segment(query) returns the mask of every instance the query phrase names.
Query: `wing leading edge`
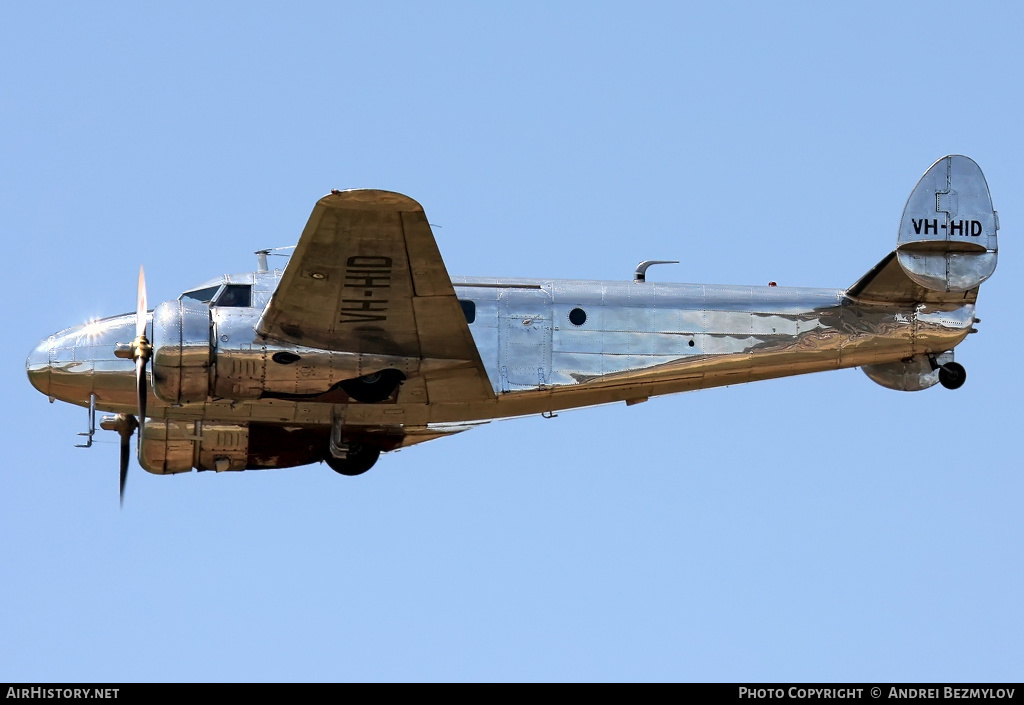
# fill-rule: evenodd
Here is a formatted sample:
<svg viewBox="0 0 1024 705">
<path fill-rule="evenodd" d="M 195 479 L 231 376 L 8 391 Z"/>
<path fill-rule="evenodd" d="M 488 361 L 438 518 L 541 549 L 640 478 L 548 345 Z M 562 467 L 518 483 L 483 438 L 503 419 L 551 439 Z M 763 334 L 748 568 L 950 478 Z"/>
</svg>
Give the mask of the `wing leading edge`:
<svg viewBox="0 0 1024 705">
<path fill-rule="evenodd" d="M 333 192 L 317 202 L 279 284 L 256 327 L 258 335 L 304 346 L 334 351 L 420 360 L 429 395 L 435 401 L 478 401 L 495 396 L 421 205 L 404 194 L 370 189 Z"/>
</svg>

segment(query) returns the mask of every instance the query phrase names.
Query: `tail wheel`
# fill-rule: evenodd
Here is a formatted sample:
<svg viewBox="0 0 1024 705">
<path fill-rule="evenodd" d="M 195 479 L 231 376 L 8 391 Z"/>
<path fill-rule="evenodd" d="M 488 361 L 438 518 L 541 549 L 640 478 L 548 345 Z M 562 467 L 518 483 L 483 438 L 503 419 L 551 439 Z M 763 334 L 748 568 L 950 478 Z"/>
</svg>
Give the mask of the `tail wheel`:
<svg viewBox="0 0 1024 705">
<path fill-rule="evenodd" d="M 379 448 L 362 444 L 350 443 L 348 448 L 347 458 L 338 458 L 331 456 L 326 458 L 326 462 L 331 469 L 340 474 L 347 476 L 356 476 L 364 473 L 374 466 L 378 459 L 381 452 Z"/>
<path fill-rule="evenodd" d="M 939 381 L 941 385 L 947 389 L 958 389 L 966 382 L 966 371 L 963 366 L 955 362 L 950 362 L 943 365 L 939 368 Z"/>
</svg>

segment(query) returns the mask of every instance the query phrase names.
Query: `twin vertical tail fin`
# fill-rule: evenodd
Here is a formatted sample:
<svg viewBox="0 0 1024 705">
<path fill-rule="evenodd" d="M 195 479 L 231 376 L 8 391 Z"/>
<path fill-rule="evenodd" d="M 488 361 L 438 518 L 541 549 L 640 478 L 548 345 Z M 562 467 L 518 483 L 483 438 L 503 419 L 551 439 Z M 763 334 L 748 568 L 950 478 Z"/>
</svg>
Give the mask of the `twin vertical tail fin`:
<svg viewBox="0 0 1024 705">
<path fill-rule="evenodd" d="M 910 310 L 909 349 L 896 348 L 897 353 L 913 352 L 911 356 L 864 365 L 862 369 L 874 381 L 893 390 L 918 391 L 939 383 L 952 390 L 964 384 L 966 370 L 953 360 L 952 349 L 974 328 L 973 306 L 980 286 L 996 270 L 998 217 L 993 208 L 988 185 L 978 165 L 968 157 L 954 154 L 937 160 L 922 177 L 908 199 L 901 221 L 896 249 L 845 293 L 858 303 L 894 305 L 904 310 L 892 315 L 906 323 Z"/>
<path fill-rule="evenodd" d="M 988 186 L 980 167 L 969 157 L 951 154 L 936 161 L 921 178 L 909 197 L 901 220 L 896 250 L 847 291 L 847 296 L 860 300 L 899 303 L 952 301 L 975 297 L 970 293 L 992 275 L 997 264 L 997 246 L 998 214 L 994 211 Z"/>
<path fill-rule="evenodd" d="M 996 268 L 998 216 L 993 207 L 988 185 L 980 168 L 972 159 L 961 155 L 952 155 L 941 158 L 931 166 L 918 183 L 908 200 L 901 220 L 896 256 L 901 267 L 914 282 L 932 291 L 961 292 L 971 290 L 990 277 Z"/>
</svg>

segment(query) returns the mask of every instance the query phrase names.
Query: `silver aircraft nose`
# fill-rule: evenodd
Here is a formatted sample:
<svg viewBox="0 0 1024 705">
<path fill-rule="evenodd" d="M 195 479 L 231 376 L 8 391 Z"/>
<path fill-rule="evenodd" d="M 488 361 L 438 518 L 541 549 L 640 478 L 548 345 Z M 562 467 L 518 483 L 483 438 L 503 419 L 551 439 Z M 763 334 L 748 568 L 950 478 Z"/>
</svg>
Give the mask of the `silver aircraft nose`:
<svg viewBox="0 0 1024 705">
<path fill-rule="evenodd" d="M 50 398 L 84 406 L 88 405 L 92 394 L 97 401 L 106 403 L 104 410 L 122 411 L 116 406 L 122 404 L 133 405 L 136 398 L 135 383 L 135 365 L 134 360 L 117 358 L 114 353 L 117 344 L 132 340 L 135 335 L 135 313 L 94 320 L 65 329 L 46 338 L 31 353 L 26 364 L 28 377 L 34 387 Z"/>
<path fill-rule="evenodd" d="M 40 342 L 31 352 L 26 363 L 26 370 L 30 382 L 38 391 L 50 397 L 51 377 L 50 353 L 52 336 Z"/>
</svg>

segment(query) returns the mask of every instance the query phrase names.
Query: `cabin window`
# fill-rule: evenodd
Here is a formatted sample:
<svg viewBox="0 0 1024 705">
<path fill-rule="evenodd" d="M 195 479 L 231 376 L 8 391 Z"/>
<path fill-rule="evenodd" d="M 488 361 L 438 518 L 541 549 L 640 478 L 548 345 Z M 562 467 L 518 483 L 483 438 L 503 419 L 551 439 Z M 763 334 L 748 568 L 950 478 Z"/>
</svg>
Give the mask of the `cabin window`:
<svg viewBox="0 0 1024 705">
<path fill-rule="evenodd" d="M 185 292 L 178 298 L 187 298 L 202 302 L 202 303 L 209 304 L 221 287 L 218 285 L 216 286 Z"/>
<path fill-rule="evenodd" d="M 576 307 L 569 312 L 569 319 L 572 324 L 576 326 L 581 326 L 586 322 L 587 316 L 586 312 L 581 308 Z"/>
<path fill-rule="evenodd" d="M 475 302 L 471 300 L 459 300 L 460 305 L 468 323 L 471 324 L 475 321 L 475 317 L 476 311 Z"/>
<path fill-rule="evenodd" d="M 217 299 L 216 305 L 222 307 L 251 307 L 251 285 L 228 285 Z"/>
</svg>

